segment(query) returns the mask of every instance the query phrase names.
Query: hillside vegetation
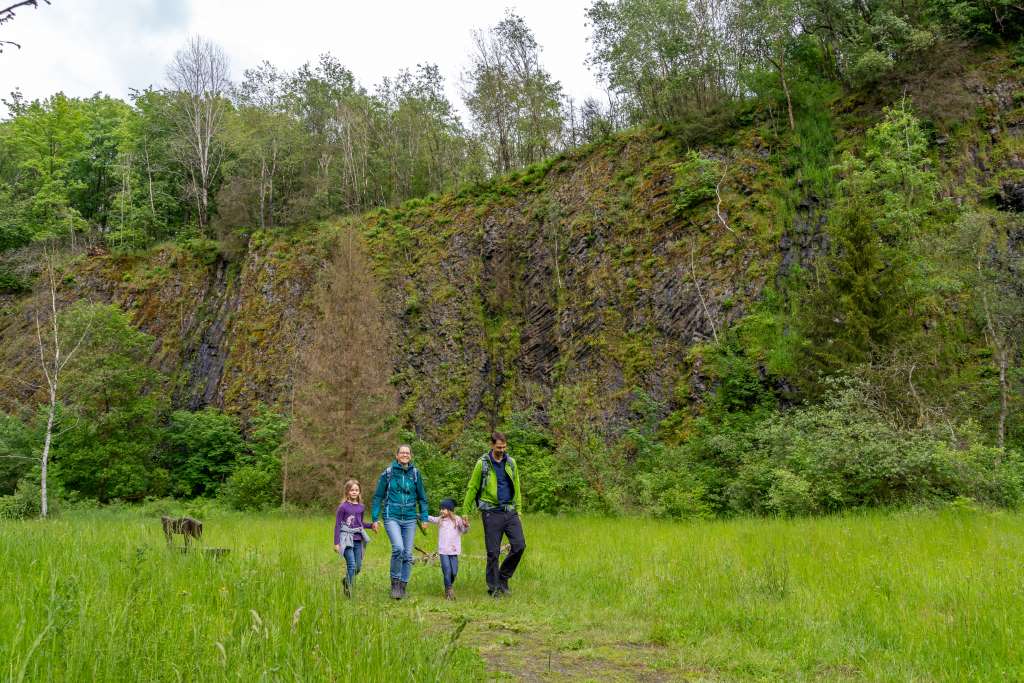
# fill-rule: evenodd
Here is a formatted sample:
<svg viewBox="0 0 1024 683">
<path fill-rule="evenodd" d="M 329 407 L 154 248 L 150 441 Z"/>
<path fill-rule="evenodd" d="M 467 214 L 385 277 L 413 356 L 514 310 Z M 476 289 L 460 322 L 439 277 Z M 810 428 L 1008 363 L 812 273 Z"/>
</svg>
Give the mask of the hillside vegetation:
<svg viewBox="0 0 1024 683">
<path fill-rule="evenodd" d="M 673 517 L 741 513 L 799 514 L 963 498 L 1014 507 L 1024 494 L 1020 411 L 1024 178 L 1024 73 L 1015 51 L 996 40 L 955 40 L 935 35 L 931 42 L 872 72 L 846 72 L 834 53 L 801 54 L 801 69 L 826 54 L 838 71 L 739 94 L 723 92 L 697 105 L 645 100 L 642 88 L 631 91 L 635 126 L 590 127 L 587 140 L 545 145 L 523 133 L 518 163 L 545 157 L 510 173 L 467 172 L 433 193 L 396 203 L 415 190 L 345 199 L 359 188 L 324 179 L 340 196 L 317 196 L 309 158 L 294 167 L 293 208 L 316 196 L 326 202 L 289 223 L 271 211 L 240 218 L 229 207 L 254 205 L 225 179 L 210 217 L 178 206 L 183 227 L 133 236 L 112 227 L 112 203 L 96 231 L 84 225 L 21 237 L 1 255 L 4 291 L 0 313 L 0 434 L 5 455 L 0 481 L 10 511 L 32 509 L 33 465 L 42 438 L 44 394 L 35 318 L 52 268 L 64 328 L 89 340 L 67 378 L 57 417 L 70 427 L 54 441 L 54 475 L 70 499 L 220 496 L 234 506 L 266 507 L 288 498 L 288 474 L 329 471 L 327 492 L 305 490 L 293 478 L 290 501 L 325 502 L 348 473 L 371 475 L 383 453 L 356 456 L 332 442 L 316 458 L 296 446 L 296 430 L 311 429 L 306 396 L 330 378 L 311 376 L 308 348 L 330 348 L 350 364 L 366 352 L 347 332 L 324 327 L 329 305 L 360 309 L 358 300 L 332 300 L 327 267 L 345 245 L 366 255 L 385 343 L 386 393 L 395 402 L 373 416 L 389 439 L 411 439 L 435 495 L 455 492 L 493 427 L 505 429 L 523 465 L 531 510 L 642 509 Z M 252 89 L 280 82 L 290 97 L 307 96 L 339 73 L 326 61 L 281 80 L 246 81 Z M 57 101 L 18 105 L 3 131 L 16 142 L 24 126 L 58 112 Z M 256 101 L 235 100 L 240 126 Z M 502 172 L 502 149 L 493 146 L 489 170 Z M 148 121 L 146 108 L 136 102 L 132 121 Z M 870 50 L 858 53 L 859 70 L 874 59 Z M 356 88 L 345 101 L 374 101 Z M 400 106 L 372 111 L 398 117 Z"/>
</svg>

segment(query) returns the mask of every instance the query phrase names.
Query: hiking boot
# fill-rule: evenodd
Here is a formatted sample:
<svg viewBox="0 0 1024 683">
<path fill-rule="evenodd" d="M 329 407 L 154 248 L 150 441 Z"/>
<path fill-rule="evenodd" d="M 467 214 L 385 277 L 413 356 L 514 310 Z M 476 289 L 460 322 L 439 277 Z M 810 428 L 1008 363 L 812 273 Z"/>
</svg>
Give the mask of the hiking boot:
<svg viewBox="0 0 1024 683">
<path fill-rule="evenodd" d="M 453 601 L 456 599 L 454 594 L 453 587 L 446 587 L 444 596 L 446 600 Z"/>
<path fill-rule="evenodd" d="M 350 598 L 352 594 L 351 591 L 351 586 L 349 581 L 347 577 L 343 577 L 342 584 L 343 582 L 343 591 L 345 596 Z"/>
<path fill-rule="evenodd" d="M 399 581 L 399 599 L 406 597 L 406 590 L 408 582 L 403 581 Z"/>
<path fill-rule="evenodd" d="M 392 579 L 391 583 L 391 587 L 390 598 L 398 600 L 402 598 L 402 590 L 400 584 L 402 583 L 397 579 Z"/>
</svg>

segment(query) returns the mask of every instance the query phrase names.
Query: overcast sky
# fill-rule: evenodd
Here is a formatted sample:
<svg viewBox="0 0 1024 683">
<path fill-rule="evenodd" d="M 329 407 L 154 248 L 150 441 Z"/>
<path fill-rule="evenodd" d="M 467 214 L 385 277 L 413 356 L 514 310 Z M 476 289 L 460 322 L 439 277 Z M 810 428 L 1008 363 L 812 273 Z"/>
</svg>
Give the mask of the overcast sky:
<svg viewBox="0 0 1024 683">
<path fill-rule="evenodd" d="M 44 98 L 60 90 L 71 96 L 88 96 L 98 92 L 126 98 L 130 88 L 166 85 L 165 66 L 190 35 L 202 35 L 222 45 L 229 56 L 235 78 L 264 59 L 289 71 L 327 51 L 338 57 L 367 89 L 400 69 L 422 63 L 437 63 L 448 81 L 449 97 L 461 106 L 459 74 L 466 68 L 472 30 L 496 24 L 508 6 L 524 17 L 542 47 L 541 60 L 553 77 L 562 83 L 564 91 L 580 100 L 588 96 L 602 96 L 603 89 L 584 63 L 589 50 L 584 12 L 593 0 L 360 0 L 312 0 L 305 3 L 255 0 L 52 0 L 52 5 L 21 9 L 14 20 L 0 27 L 0 38 L 21 43 L 21 50 L 8 46 L 0 56 L 0 97 L 19 87 L 29 99 Z"/>
</svg>

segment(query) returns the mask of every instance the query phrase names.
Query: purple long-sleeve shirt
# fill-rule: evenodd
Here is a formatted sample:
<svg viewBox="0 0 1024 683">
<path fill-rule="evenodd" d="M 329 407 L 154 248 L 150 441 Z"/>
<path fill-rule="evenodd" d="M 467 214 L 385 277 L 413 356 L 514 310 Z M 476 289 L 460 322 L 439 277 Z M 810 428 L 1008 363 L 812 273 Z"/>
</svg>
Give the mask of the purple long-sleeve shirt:
<svg viewBox="0 0 1024 683">
<path fill-rule="evenodd" d="M 340 533 L 342 525 L 346 525 L 352 528 L 365 528 L 364 519 L 365 508 L 362 504 L 345 501 L 336 509 L 336 521 L 334 529 L 334 545 L 338 545 L 340 541 Z M 365 532 L 360 533 L 360 540 L 365 540 Z"/>
</svg>

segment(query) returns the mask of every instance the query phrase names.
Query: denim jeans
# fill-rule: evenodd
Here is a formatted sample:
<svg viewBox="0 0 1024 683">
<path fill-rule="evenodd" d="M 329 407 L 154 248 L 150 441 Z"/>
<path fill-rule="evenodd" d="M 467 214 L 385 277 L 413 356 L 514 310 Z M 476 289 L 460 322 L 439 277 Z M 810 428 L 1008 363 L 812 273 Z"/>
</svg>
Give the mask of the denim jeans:
<svg viewBox="0 0 1024 683">
<path fill-rule="evenodd" d="M 390 570 L 391 578 L 400 580 L 407 583 L 410 577 L 413 559 L 413 550 L 416 526 L 416 520 L 399 520 L 389 519 L 384 521 L 385 529 L 392 547 Z"/>
<path fill-rule="evenodd" d="M 346 574 L 349 585 L 352 585 L 356 574 L 360 573 L 364 552 L 364 542 L 361 540 L 355 540 L 352 546 L 348 547 L 343 550 L 343 556 L 346 562 Z"/>
<path fill-rule="evenodd" d="M 448 555 L 440 554 L 440 564 L 443 576 L 444 586 L 447 589 L 452 587 L 455 581 L 458 571 L 458 565 L 459 555 Z"/>
</svg>

